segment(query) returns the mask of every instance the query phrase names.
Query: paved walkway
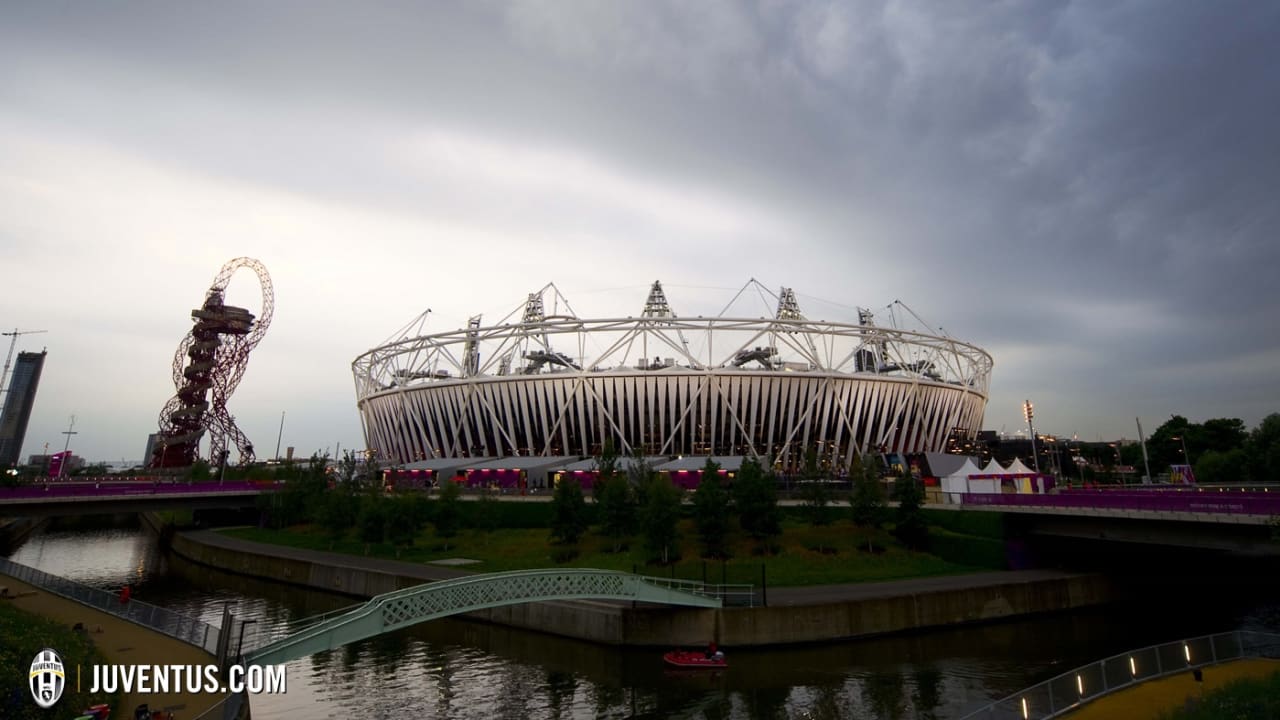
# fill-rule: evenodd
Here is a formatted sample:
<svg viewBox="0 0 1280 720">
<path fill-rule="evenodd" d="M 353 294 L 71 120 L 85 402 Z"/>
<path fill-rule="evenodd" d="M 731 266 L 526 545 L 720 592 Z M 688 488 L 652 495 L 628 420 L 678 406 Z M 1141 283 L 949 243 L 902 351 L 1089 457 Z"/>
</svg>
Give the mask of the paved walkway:
<svg viewBox="0 0 1280 720">
<path fill-rule="evenodd" d="M 878 582 L 796 587 L 768 587 L 767 592 L 769 606 L 796 606 L 825 604 L 844 601 L 915 595 L 938 591 L 961 590 L 1078 577 L 1084 575 L 1051 570 L 981 572 Z M 440 566 L 290 547 L 241 539 L 210 530 L 183 531 L 188 538 L 200 543 L 229 550 L 263 554 L 342 567 L 376 570 L 421 579 L 425 582 L 473 575 L 465 570 Z"/>
<path fill-rule="evenodd" d="M 1190 671 L 1146 682 L 1092 701 L 1081 708 L 1062 717 L 1071 720 L 1111 720 L 1118 717 L 1127 720 L 1153 720 L 1163 713 L 1183 707 L 1199 698 L 1205 693 L 1215 690 L 1234 680 L 1245 678 L 1263 678 L 1280 671 L 1280 660 L 1258 659 L 1245 659 L 1202 668 L 1203 682 L 1196 682 Z"/>
<path fill-rule="evenodd" d="M 306 549 L 246 540 L 210 530 L 181 531 L 181 534 L 198 543 L 231 551 L 261 554 L 306 562 L 313 562 L 338 567 L 372 570 L 422 579 L 424 582 L 462 577 L 474 574 L 463 570 L 442 566 L 407 562 L 397 560 Z"/>
<path fill-rule="evenodd" d="M 847 601 L 916 595 L 939 591 L 967 590 L 995 586 L 1082 577 L 1087 575 L 1053 570 L 1026 570 L 1022 571 L 997 571 L 935 576 L 876 582 L 813 586 L 768 588 L 768 602 L 770 606 L 787 605 L 811 605 Z"/>
<path fill-rule="evenodd" d="M 114 664 L 211 664 L 215 659 L 203 650 L 142 626 L 29 585 L 9 576 L 0 574 L 0 586 L 8 587 L 10 593 L 19 597 L 0 601 L 11 603 L 17 608 L 64 624 L 69 628 L 80 622 L 91 631 L 90 637 L 107 662 Z M 224 698 L 219 694 L 182 693 L 136 694 L 122 694 L 123 707 L 111 709 L 112 717 L 131 718 L 137 705 L 146 702 L 151 710 L 168 710 L 174 712 L 179 720 L 191 720 Z M 82 668 L 84 683 L 92 683 L 91 668 Z M 68 718 L 81 708 L 60 708 Z M 73 669 L 68 668 L 68 682 L 74 682 Z"/>
</svg>

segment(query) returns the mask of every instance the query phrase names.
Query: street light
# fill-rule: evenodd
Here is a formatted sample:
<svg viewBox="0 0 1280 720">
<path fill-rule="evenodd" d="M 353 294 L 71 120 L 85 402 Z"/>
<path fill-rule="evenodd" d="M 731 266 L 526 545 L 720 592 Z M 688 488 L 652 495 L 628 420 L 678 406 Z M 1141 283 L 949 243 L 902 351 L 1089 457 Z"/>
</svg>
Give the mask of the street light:
<svg viewBox="0 0 1280 720">
<path fill-rule="evenodd" d="M 78 434 L 78 432 L 73 430 L 76 419 L 74 413 L 70 419 L 68 430 L 61 433 L 67 436 L 64 444 L 64 448 L 62 460 L 59 466 L 59 477 L 65 476 L 68 463 L 69 455 L 68 449 L 70 440 L 72 435 Z"/>
<path fill-rule="evenodd" d="M 1190 465 L 1190 460 L 1187 451 L 1185 443 L 1185 436 L 1178 436 L 1171 439 L 1178 440 L 1181 442 L 1181 446 L 1182 452 L 1184 458 L 1184 462 L 1188 465 Z"/>
</svg>

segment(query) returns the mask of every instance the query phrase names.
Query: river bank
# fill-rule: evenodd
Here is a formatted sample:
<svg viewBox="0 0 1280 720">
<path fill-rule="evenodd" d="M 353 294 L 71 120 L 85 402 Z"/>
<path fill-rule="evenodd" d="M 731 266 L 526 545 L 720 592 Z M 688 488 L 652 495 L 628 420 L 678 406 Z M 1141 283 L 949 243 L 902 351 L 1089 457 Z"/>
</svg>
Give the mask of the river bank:
<svg viewBox="0 0 1280 720">
<path fill-rule="evenodd" d="M 589 601 L 526 603 L 467 614 L 473 619 L 609 645 L 651 647 L 705 644 L 710 637 L 725 646 L 744 647 L 821 643 L 1072 610 L 1105 604 L 1115 599 L 1110 582 L 1100 575 L 1034 570 L 977 573 L 847 585 L 770 589 L 767 607 L 711 609 L 641 607 Z M 248 576 L 364 598 L 427 582 L 468 574 L 456 569 L 258 543 L 205 530 L 173 531 L 152 515 L 143 515 L 144 523 L 166 540 L 172 553 L 190 562 Z"/>
<path fill-rule="evenodd" d="M 214 657 L 198 648 L 118 617 L 50 593 L 9 576 L 0 574 L 0 586 L 7 587 L 12 598 L 3 601 L 22 611 L 54 621 L 68 628 L 81 624 L 87 631 L 95 646 L 108 663 L 120 665 L 130 664 L 153 665 L 159 664 L 204 665 L 214 663 Z M 180 718 L 194 718 L 223 700 L 227 695 L 214 693 L 169 692 L 165 693 L 125 693 L 120 696 L 123 707 L 112 707 L 112 716 L 129 717 L 138 704 L 147 703 L 151 710 L 165 710 L 177 713 Z M 75 683 L 74 670 L 68 669 L 68 683 Z M 83 684 L 90 678 L 81 678 Z"/>
</svg>

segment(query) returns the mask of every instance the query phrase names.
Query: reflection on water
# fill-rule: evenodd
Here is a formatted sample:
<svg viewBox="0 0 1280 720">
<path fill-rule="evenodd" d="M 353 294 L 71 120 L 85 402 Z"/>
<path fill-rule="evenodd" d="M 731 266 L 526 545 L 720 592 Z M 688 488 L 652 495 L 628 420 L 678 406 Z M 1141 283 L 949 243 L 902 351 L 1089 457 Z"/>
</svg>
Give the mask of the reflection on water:
<svg viewBox="0 0 1280 720">
<path fill-rule="evenodd" d="M 1249 609 L 1184 613 L 1172 627 L 1164 612 L 1119 608 L 1050 616 L 1020 621 L 826 645 L 764 650 L 730 649 L 731 667 L 719 673 L 665 671 L 658 650 L 620 649 L 462 620 L 434 621 L 289 663 L 287 694 L 252 698 L 253 716 L 258 719 L 307 717 L 574 718 L 955 718 L 980 705 L 1097 658 L 1135 647 L 1242 625 L 1262 629 L 1280 629 L 1280 606 L 1273 599 Z M 202 567 L 162 554 L 153 537 L 136 525 L 69 530 L 51 529 L 32 537 L 11 555 L 15 561 L 111 590 L 131 583 L 135 597 L 220 624 L 224 605 L 252 623 L 246 626 L 246 645 L 252 645 L 256 633 L 275 634 L 302 619 L 358 602 L 352 598 L 251 579 Z"/>
</svg>

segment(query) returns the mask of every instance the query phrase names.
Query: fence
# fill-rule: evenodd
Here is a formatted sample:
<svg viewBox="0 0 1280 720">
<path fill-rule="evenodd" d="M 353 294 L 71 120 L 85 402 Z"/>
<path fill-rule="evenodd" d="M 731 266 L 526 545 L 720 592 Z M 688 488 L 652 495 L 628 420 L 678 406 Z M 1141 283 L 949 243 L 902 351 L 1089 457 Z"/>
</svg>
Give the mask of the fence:
<svg viewBox="0 0 1280 720">
<path fill-rule="evenodd" d="M 186 643 L 199 647 L 213 655 L 217 654 L 220 632 L 219 628 L 168 609 L 133 600 L 122 602 L 117 594 L 91 587 L 20 564 L 0 557 L 0 572 L 59 596 L 125 619 Z"/>
<path fill-rule="evenodd" d="M 633 564 L 631 570 L 632 574 L 642 575 L 652 580 L 685 581 L 685 586 L 680 588 L 699 594 L 719 598 L 725 607 L 759 607 L 767 605 L 767 580 L 764 564 L 720 561 L 697 560 L 673 563 L 667 566 L 650 565 L 644 566 Z M 759 581 L 759 586 L 754 582 L 743 582 L 748 580 Z"/>
<path fill-rule="evenodd" d="M 232 694 L 194 718 L 194 720 L 237 720 L 248 715 L 249 704 L 246 693 Z"/>
<path fill-rule="evenodd" d="M 1110 491 L 1072 491 L 1053 494 L 968 493 L 961 495 L 961 504 L 966 505 L 1088 509 L 1131 510 L 1135 511 L 1268 515 L 1280 515 L 1280 493 L 1246 492 L 1221 493 L 1213 492 L 1174 492 L 1146 491 L 1134 492 L 1114 490 Z"/>
<path fill-rule="evenodd" d="M 7 500 L 12 501 L 37 499 L 43 501 L 54 499 L 73 498 L 100 499 L 105 498 L 158 495 L 198 496 L 223 494 L 234 495 L 269 492 L 275 489 L 272 484 L 255 481 L 227 481 L 183 482 L 153 479 L 149 481 L 135 481 L 112 478 L 95 481 L 53 481 L 0 489 L 0 501 Z"/>
<path fill-rule="evenodd" d="M 164 608 L 134 600 L 123 601 L 114 593 L 91 587 L 14 562 L 0 557 L 0 572 L 51 593 L 125 619 L 178 640 L 201 648 L 216 657 L 221 632 L 219 628 Z M 247 698 L 242 693 L 230 695 L 199 716 L 198 720 L 237 720 L 247 708 Z"/>
<path fill-rule="evenodd" d="M 1045 720 L 1058 717 L 1091 701 L 1142 682 L 1185 672 L 1227 661 L 1251 657 L 1280 658 L 1280 635 L 1247 631 L 1234 631 L 1160 644 L 1126 652 L 1075 669 L 997 701 L 965 716 L 962 720 Z"/>
</svg>

